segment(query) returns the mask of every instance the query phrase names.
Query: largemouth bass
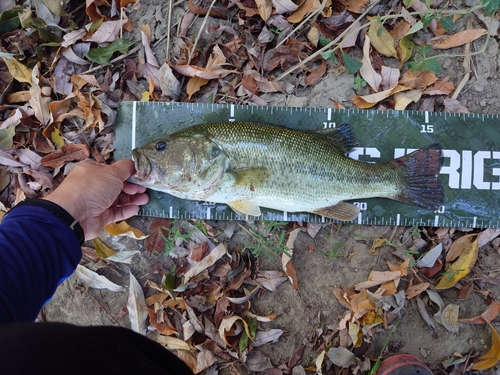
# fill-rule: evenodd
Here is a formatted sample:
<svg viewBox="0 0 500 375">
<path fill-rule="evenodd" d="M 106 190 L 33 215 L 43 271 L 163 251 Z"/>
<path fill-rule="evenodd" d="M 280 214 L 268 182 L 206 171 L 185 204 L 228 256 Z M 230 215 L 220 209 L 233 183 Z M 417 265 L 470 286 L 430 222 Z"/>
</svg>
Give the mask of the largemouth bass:
<svg viewBox="0 0 500 375">
<path fill-rule="evenodd" d="M 439 144 L 433 144 L 387 163 L 376 164 L 359 161 L 345 156 L 356 144 L 350 125 L 344 124 L 327 133 L 294 130 L 289 128 L 241 122 L 196 125 L 132 151 L 137 173 L 130 180 L 141 185 L 185 199 L 228 204 L 237 214 L 259 216 L 262 207 L 291 212 L 309 212 L 331 218 L 350 221 L 358 216 L 359 208 L 343 200 L 377 197 L 384 197 L 433 210 L 442 205 L 444 198 L 443 187 L 437 176 L 443 162 L 442 150 Z"/>
</svg>

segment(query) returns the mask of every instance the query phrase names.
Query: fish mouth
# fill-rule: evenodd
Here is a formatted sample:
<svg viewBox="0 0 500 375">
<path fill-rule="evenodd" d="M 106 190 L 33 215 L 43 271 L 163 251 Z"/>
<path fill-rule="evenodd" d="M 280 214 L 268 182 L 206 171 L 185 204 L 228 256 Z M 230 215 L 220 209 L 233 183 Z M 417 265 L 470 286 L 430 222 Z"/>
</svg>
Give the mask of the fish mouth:
<svg viewBox="0 0 500 375">
<path fill-rule="evenodd" d="M 134 179 L 140 180 L 142 181 L 148 178 L 151 172 L 151 164 L 148 158 L 139 151 L 139 150 L 135 149 L 132 152 L 132 157 L 134 161 L 136 173 L 131 177 Z"/>
</svg>

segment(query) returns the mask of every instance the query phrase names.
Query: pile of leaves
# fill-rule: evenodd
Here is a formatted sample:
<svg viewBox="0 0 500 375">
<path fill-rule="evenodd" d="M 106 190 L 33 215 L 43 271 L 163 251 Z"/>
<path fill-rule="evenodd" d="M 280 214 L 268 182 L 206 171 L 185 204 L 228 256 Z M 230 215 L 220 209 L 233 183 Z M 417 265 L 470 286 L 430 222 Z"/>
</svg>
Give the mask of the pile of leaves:
<svg viewBox="0 0 500 375">
<path fill-rule="evenodd" d="M 194 222 L 154 219 L 147 236 L 124 222 L 106 227 L 108 234 L 144 240 L 145 250 L 151 253 L 168 253 L 174 265 L 169 271 L 164 263 L 156 262 L 150 265 L 151 273 L 159 277 L 159 283 L 149 278 L 140 285 L 130 272 L 127 310 L 133 330 L 149 336 L 174 352 L 196 372 L 217 373 L 217 369 L 225 368 L 236 375 L 244 371 L 273 375 L 290 373 L 294 367 L 319 373 L 347 373 L 351 374 L 374 373 L 387 354 L 391 336 L 397 329 L 403 313 L 411 304 L 415 304 L 424 321 L 437 337 L 437 323 L 452 333 L 458 333 L 459 324 L 491 325 L 491 348 L 481 355 L 475 349 L 465 353 L 456 352 L 441 365 L 449 373 L 460 373 L 471 370 L 488 370 L 500 360 L 500 337 L 490 323 L 500 313 L 500 304 L 486 287 L 495 282 L 499 270 L 484 271 L 476 264 L 479 248 L 489 244 L 500 253 L 500 230 L 462 231 L 446 228 L 409 228 L 398 241 L 384 238 L 375 239 L 370 250 L 374 257 L 390 250 L 391 258 L 402 260 L 397 262 L 387 261 L 387 270 L 372 270 L 367 280 L 353 286 L 341 285 L 333 288 L 332 293 L 346 310 L 337 323 L 315 331 L 307 339 L 309 348 L 317 357 L 309 356 L 308 367 L 300 366 L 306 345 L 302 345 L 277 365 L 273 365 L 268 357 L 255 348 L 275 342 L 286 332 L 276 328 L 270 329 L 267 323 L 272 322 L 277 314 L 265 316 L 256 314 L 252 307 L 252 300 L 264 293 L 275 292 L 279 285 L 288 280 L 297 290 L 299 281 L 289 257 L 293 252 L 297 236 L 302 233 L 312 239 L 322 230 L 338 230 L 337 224 L 301 223 L 273 223 L 262 233 L 233 222 L 222 231 L 203 221 Z M 116 262 L 130 264 L 138 251 L 114 251 L 96 239 L 95 249 L 83 248 L 87 267 L 79 266 L 75 274 L 80 281 L 93 288 L 105 288 L 118 292 L 126 290 L 89 269 L 112 266 Z M 472 293 L 480 294 L 489 306 L 482 314 L 472 317 L 461 317 L 459 304 L 444 302 L 467 300 Z M 283 270 L 260 270 L 258 256 L 265 249 L 270 250 L 269 256 L 279 256 L 278 248 L 282 250 Z M 257 244 L 238 248 L 227 248 L 237 225 L 253 235 Z M 310 244 L 307 252 L 316 251 Z"/>
</svg>

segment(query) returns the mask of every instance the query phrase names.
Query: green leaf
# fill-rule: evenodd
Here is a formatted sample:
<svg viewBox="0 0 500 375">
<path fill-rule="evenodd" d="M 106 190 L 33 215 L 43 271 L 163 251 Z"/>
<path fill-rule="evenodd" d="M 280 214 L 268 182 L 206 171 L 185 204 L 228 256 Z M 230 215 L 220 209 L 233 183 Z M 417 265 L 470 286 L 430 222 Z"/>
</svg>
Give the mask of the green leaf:
<svg viewBox="0 0 500 375">
<path fill-rule="evenodd" d="M 428 70 L 433 72 L 439 75 L 441 67 L 439 62 L 435 58 L 431 57 L 432 58 L 423 58 L 422 60 L 409 62 L 408 65 L 411 71 L 421 71 Z"/>
<path fill-rule="evenodd" d="M 173 290 L 176 288 L 176 268 L 174 267 L 173 269 L 169 271 L 169 273 L 165 275 L 164 284 L 164 286 L 166 289 Z"/>
<path fill-rule="evenodd" d="M 15 8 L 2 12 L 0 16 L 0 35 L 7 32 L 10 32 L 16 29 L 20 26 L 19 14 L 24 10 L 21 8 Z"/>
<path fill-rule="evenodd" d="M 422 70 L 428 70 L 438 74 L 440 73 L 441 67 L 439 61 L 435 58 L 428 58 L 422 62 Z"/>
<path fill-rule="evenodd" d="M 329 50 L 325 51 L 320 53 L 320 54 L 325 61 L 329 60 L 327 59 L 333 59 L 331 60 L 335 63 L 337 60 L 336 56 L 333 50 Z"/>
<path fill-rule="evenodd" d="M 484 11 L 485 16 L 488 16 L 493 14 L 497 12 L 500 8 L 500 0 L 484 0 L 482 5 L 486 5 L 485 12 Z"/>
<path fill-rule="evenodd" d="M 110 65 L 110 60 L 112 56 L 115 52 L 126 53 L 129 47 L 133 45 L 135 42 L 123 39 L 118 39 L 105 47 L 100 47 L 92 49 L 87 53 L 85 55 L 86 58 L 95 63 L 101 65 Z"/>
<path fill-rule="evenodd" d="M 412 54 L 414 46 L 414 41 L 413 43 L 412 35 L 406 35 L 399 41 L 398 48 L 398 56 L 401 62 L 404 63 L 409 60 Z"/>
<path fill-rule="evenodd" d="M 358 72 L 362 66 L 363 64 L 350 56 L 342 50 L 341 51 L 342 57 L 344 61 L 344 63 L 347 69 L 350 74 L 354 74 Z"/>
<path fill-rule="evenodd" d="M 455 29 L 455 25 L 453 21 L 451 16 L 445 16 L 440 19 L 441 26 L 446 30 L 448 31 L 453 30 Z"/>
<path fill-rule="evenodd" d="M 411 27 L 407 33 L 407 35 L 413 34 L 418 31 L 422 29 L 423 27 L 423 23 L 422 21 L 418 21 L 412 26 Z"/>
<path fill-rule="evenodd" d="M 423 28 L 427 28 L 431 22 L 433 19 L 434 21 L 434 14 L 424 14 L 421 18 L 423 24 Z"/>
<path fill-rule="evenodd" d="M 0 150 L 5 150 L 10 149 L 13 145 L 13 138 L 15 134 L 15 126 L 12 126 L 6 129 L 0 129 Z"/>
<path fill-rule="evenodd" d="M 331 40 L 321 35 L 319 36 L 318 45 L 321 47 L 323 47 L 327 45 L 331 42 Z"/>
</svg>

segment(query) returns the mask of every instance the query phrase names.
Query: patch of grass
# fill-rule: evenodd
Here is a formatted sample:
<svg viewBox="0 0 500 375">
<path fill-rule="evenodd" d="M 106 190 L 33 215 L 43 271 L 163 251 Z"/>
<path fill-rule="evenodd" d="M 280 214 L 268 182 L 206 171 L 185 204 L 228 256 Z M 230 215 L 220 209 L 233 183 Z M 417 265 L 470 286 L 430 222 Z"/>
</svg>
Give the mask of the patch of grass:
<svg viewBox="0 0 500 375">
<path fill-rule="evenodd" d="M 342 242 L 339 241 L 334 245 L 330 251 L 321 251 L 326 257 L 329 260 L 333 259 L 335 257 L 343 257 L 346 255 L 342 253 L 337 253 L 337 249 L 342 245 Z"/>
</svg>

